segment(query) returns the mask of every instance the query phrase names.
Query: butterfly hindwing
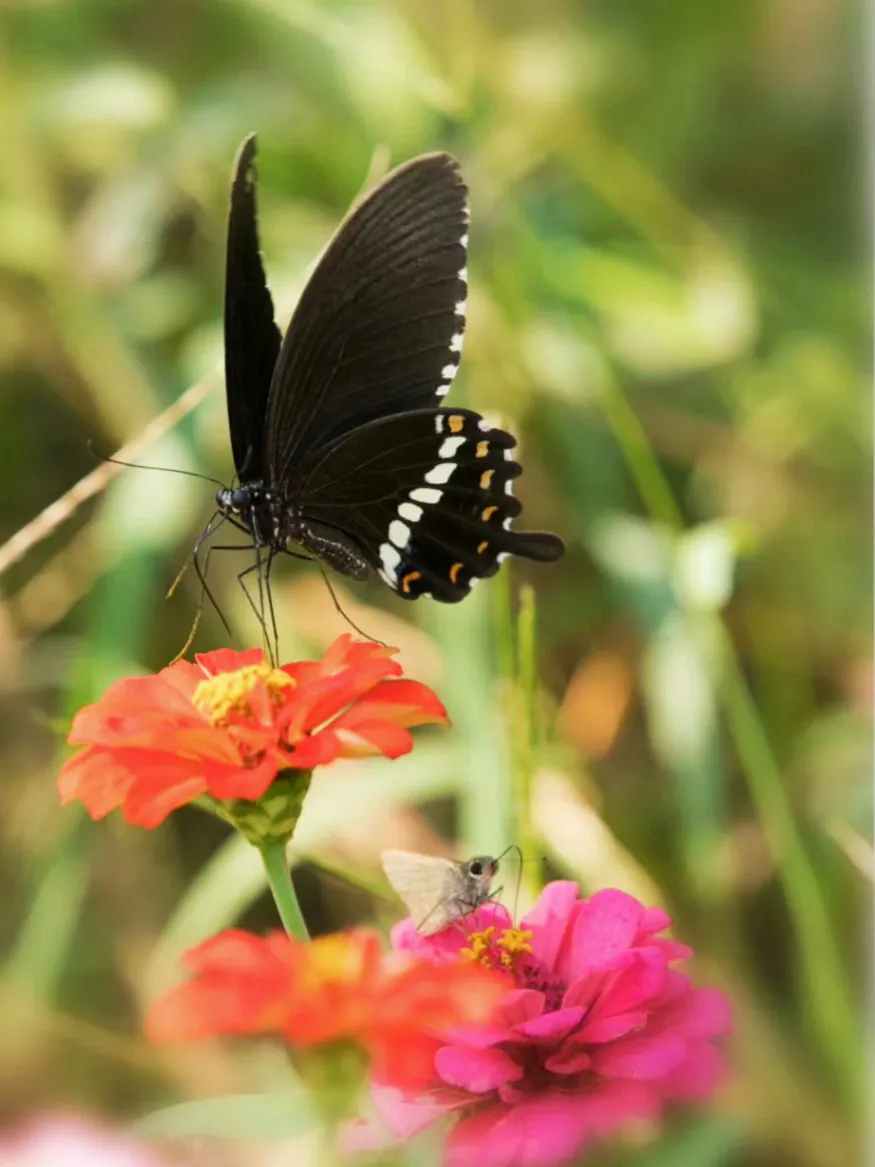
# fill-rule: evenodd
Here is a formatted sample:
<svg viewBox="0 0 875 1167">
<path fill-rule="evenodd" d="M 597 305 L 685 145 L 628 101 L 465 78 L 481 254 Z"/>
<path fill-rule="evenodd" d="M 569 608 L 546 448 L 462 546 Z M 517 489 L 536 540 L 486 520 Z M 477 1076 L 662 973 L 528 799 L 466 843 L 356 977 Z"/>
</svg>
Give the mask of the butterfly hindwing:
<svg viewBox="0 0 875 1167">
<path fill-rule="evenodd" d="M 464 329 L 467 288 L 467 193 L 455 160 L 447 154 L 424 155 L 397 169 L 355 207 L 334 236 L 305 289 L 284 338 L 270 390 L 266 434 L 266 458 L 272 487 L 293 493 L 301 460 L 349 431 L 379 417 L 435 405 L 448 390 L 459 363 Z"/>
<path fill-rule="evenodd" d="M 302 468 L 301 505 L 306 518 L 340 530 L 355 542 L 386 584 L 404 598 L 411 599 L 427 594 L 447 603 L 464 599 L 477 579 L 493 576 L 508 553 L 546 562 L 561 557 L 564 544 L 554 535 L 512 531 L 511 522 L 522 510 L 511 490 L 521 468 L 513 458 L 514 437 L 490 426 L 474 411 L 443 409 L 417 411 L 383 418 L 356 429 Z"/>
<path fill-rule="evenodd" d="M 281 344 L 281 335 L 275 323 L 272 300 L 267 285 L 259 248 L 256 211 L 255 170 L 256 138 L 251 134 L 241 146 L 236 160 L 230 200 L 226 263 L 225 311 L 224 315 L 226 392 L 232 448 L 236 471 L 241 480 L 255 480 L 263 477 L 264 428 L 269 389 Z"/>
</svg>

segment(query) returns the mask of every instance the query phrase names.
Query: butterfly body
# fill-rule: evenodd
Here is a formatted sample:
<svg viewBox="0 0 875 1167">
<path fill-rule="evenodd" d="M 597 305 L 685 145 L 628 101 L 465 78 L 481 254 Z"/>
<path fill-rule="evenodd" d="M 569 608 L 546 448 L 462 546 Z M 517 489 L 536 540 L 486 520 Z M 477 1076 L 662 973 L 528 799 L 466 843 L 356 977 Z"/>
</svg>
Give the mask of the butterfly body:
<svg viewBox="0 0 875 1167">
<path fill-rule="evenodd" d="M 398 595 L 409 600 L 427 594 L 448 603 L 463 599 L 477 580 L 495 574 L 507 553 L 544 561 L 560 558 L 565 548 L 554 534 L 511 531 L 511 521 L 522 511 L 511 486 L 522 470 L 511 454 L 516 440 L 470 411 L 442 406 L 459 364 L 465 325 L 468 219 L 466 192 L 456 161 L 446 154 L 424 155 L 393 172 L 349 214 L 325 252 L 303 293 L 284 338 L 276 327 L 258 246 L 254 181 L 255 140 L 250 136 L 240 148 L 232 187 L 228 239 L 225 317 L 226 387 L 232 446 L 239 485 L 217 493 L 221 515 L 249 534 L 254 546 L 278 555 L 296 545 L 349 578 L 362 579 L 373 571 Z"/>
</svg>

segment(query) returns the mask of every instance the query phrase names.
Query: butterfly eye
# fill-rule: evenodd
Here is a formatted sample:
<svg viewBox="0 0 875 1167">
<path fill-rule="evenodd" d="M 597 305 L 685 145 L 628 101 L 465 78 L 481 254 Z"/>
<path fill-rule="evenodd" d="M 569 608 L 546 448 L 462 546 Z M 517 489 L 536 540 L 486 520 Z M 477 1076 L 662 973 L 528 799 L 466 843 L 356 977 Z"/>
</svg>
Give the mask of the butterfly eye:
<svg viewBox="0 0 875 1167">
<path fill-rule="evenodd" d="M 479 876 L 483 874 L 483 868 L 482 864 L 478 859 L 469 863 L 469 873 L 475 876 Z"/>
</svg>

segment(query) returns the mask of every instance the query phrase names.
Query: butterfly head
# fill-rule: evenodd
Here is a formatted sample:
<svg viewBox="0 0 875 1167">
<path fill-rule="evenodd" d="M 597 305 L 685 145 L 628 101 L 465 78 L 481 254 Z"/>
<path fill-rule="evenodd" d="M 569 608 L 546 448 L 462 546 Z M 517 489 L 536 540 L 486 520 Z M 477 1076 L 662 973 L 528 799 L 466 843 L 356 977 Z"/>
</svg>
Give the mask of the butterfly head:
<svg viewBox="0 0 875 1167">
<path fill-rule="evenodd" d="M 240 487 L 236 488 L 223 488 L 216 492 L 216 502 L 218 507 L 225 515 L 234 516 L 243 516 L 249 512 L 253 504 L 253 493 L 249 487 Z"/>
<path fill-rule="evenodd" d="M 476 856 L 460 865 L 463 871 L 466 887 L 470 895 L 471 902 L 478 904 L 489 898 L 492 881 L 500 867 L 497 859 L 491 856 Z"/>
</svg>

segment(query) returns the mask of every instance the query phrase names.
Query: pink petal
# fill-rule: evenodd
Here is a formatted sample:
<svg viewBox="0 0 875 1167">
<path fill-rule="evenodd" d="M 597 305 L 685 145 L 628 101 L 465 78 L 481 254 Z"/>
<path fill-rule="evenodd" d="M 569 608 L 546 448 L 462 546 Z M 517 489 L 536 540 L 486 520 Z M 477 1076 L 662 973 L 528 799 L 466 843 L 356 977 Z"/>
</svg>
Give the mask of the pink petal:
<svg viewBox="0 0 875 1167">
<path fill-rule="evenodd" d="M 578 980 L 606 968 L 634 942 L 644 909 L 633 897 L 614 889 L 605 889 L 578 905 L 569 938 L 566 975 L 567 982 Z"/>
<path fill-rule="evenodd" d="M 557 1074 L 570 1075 L 579 1073 L 591 1066 L 591 1058 L 585 1051 L 570 1045 L 547 1058 L 544 1064 L 547 1070 Z"/>
<path fill-rule="evenodd" d="M 423 957 L 429 956 L 437 960 L 456 959 L 462 950 L 470 946 L 471 933 L 484 931 L 491 926 L 506 928 L 513 925 L 506 908 L 499 904 L 491 902 L 471 913 L 456 925 L 429 936 L 422 936 L 416 928 L 414 921 L 408 918 L 401 921 L 392 928 L 390 935 L 391 947 L 397 951 L 414 952 Z"/>
<path fill-rule="evenodd" d="M 540 1016 L 519 1024 L 514 1027 L 515 1034 L 536 1041 L 559 1041 L 567 1036 L 579 1025 L 585 1013 L 583 1008 L 566 1008 L 544 1013 Z"/>
<path fill-rule="evenodd" d="M 650 907 L 644 909 L 636 939 L 636 943 L 643 943 L 647 938 L 665 930 L 671 926 L 673 920 L 664 910 L 658 907 Z"/>
<path fill-rule="evenodd" d="M 627 1012 L 643 1004 L 652 1002 L 663 989 L 666 981 L 666 959 L 660 951 L 648 947 L 634 952 L 632 961 L 606 981 L 598 1000 L 593 1006 L 591 1013 L 593 1019 Z"/>
<path fill-rule="evenodd" d="M 533 931 L 532 949 L 539 965 L 548 973 L 553 971 L 567 929 L 572 916 L 572 910 L 579 900 L 580 890 L 576 883 L 569 881 L 553 881 L 546 886 L 536 902 L 519 924 L 520 929 Z"/>
<path fill-rule="evenodd" d="M 686 1056 L 686 1044 L 682 1038 L 672 1035 L 652 1037 L 645 1035 L 621 1039 L 612 1044 L 593 1051 L 593 1068 L 596 1073 L 609 1078 L 639 1079 L 648 1080 L 662 1078 L 682 1064 Z"/>
<path fill-rule="evenodd" d="M 470 1103 L 470 1098 L 467 1094 L 449 1089 L 435 1093 L 426 1098 L 413 1098 L 392 1087 L 372 1085 L 370 1091 L 371 1098 L 380 1117 L 393 1136 L 400 1141 L 408 1140 L 449 1112 Z"/>
<path fill-rule="evenodd" d="M 656 938 L 650 941 L 650 946 L 657 948 L 661 950 L 667 962 L 671 963 L 677 961 L 690 959 L 693 955 L 693 950 L 689 947 L 679 942 L 668 939 Z"/>
<path fill-rule="evenodd" d="M 702 1039 L 728 1034 L 732 1029 L 732 1010 L 730 1000 L 720 990 L 708 989 L 691 989 L 686 995 L 664 1007 L 653 1020 L 653 1027 L 662 1032 L 671 1032 L 688 1039 Z"/>
<path fill-rule="evenodd" d="M 725 1076 L 726 1070 L 725 1058 L 722 1052 L 714 1046 L 706 1042 L 693 1042 L 688 1045 L 686 1058 L 682 1065 L 673 1071 L 659 1084 L 662 1092 L 668 1097 L 687 1100 L 702 1100 L 708 1097 Z"/>
<path fill-rule="evenodd" d="M 500 1013 L 501 1021 L 510 1028 L 522 1024 L 535 1018 L 540 1017 L 544 1010 L 545 998 L 544 994 L 536 990 L 511 990 L 502 1000 L 500 1006 Z"/>
<path fill-rule="evenodd" d="M 549 1093 L 510 1106 L 498 1105 L 461 1119 L 451 1131 L 446 1142 L 445 1161 L 448 1167 L 558 1167 L 576 1156 L 586 1143 L 590 1121 L 589 1107 L 578 1097 Z"/>
<path fill-rule="evenodd" d="M 629 1033 L 641 1029 L 646 1023 L 648 1019 L 648 1013 L 644 1011 L 637 1011 L 606 1017 L 599 1020 L 589 1021 L 582 1027 L 576 1036 L 576 1040 L 581 1043 L 602 1044 L 615 1041 Z"/>
<path fill-rule="evenodd" d="M 488 1093 L 509 1082 L 519 1080 L 524 1074 L 523 1068 L 502 1050 L 492 1049 L 475 1050 L 458 1047 L 446 1046 L 439 1050 L 435 1056 L 435 1067 L 441 1079 L 448 1085 L 464 1089 L 476 1094 Z"/>
</svg>

